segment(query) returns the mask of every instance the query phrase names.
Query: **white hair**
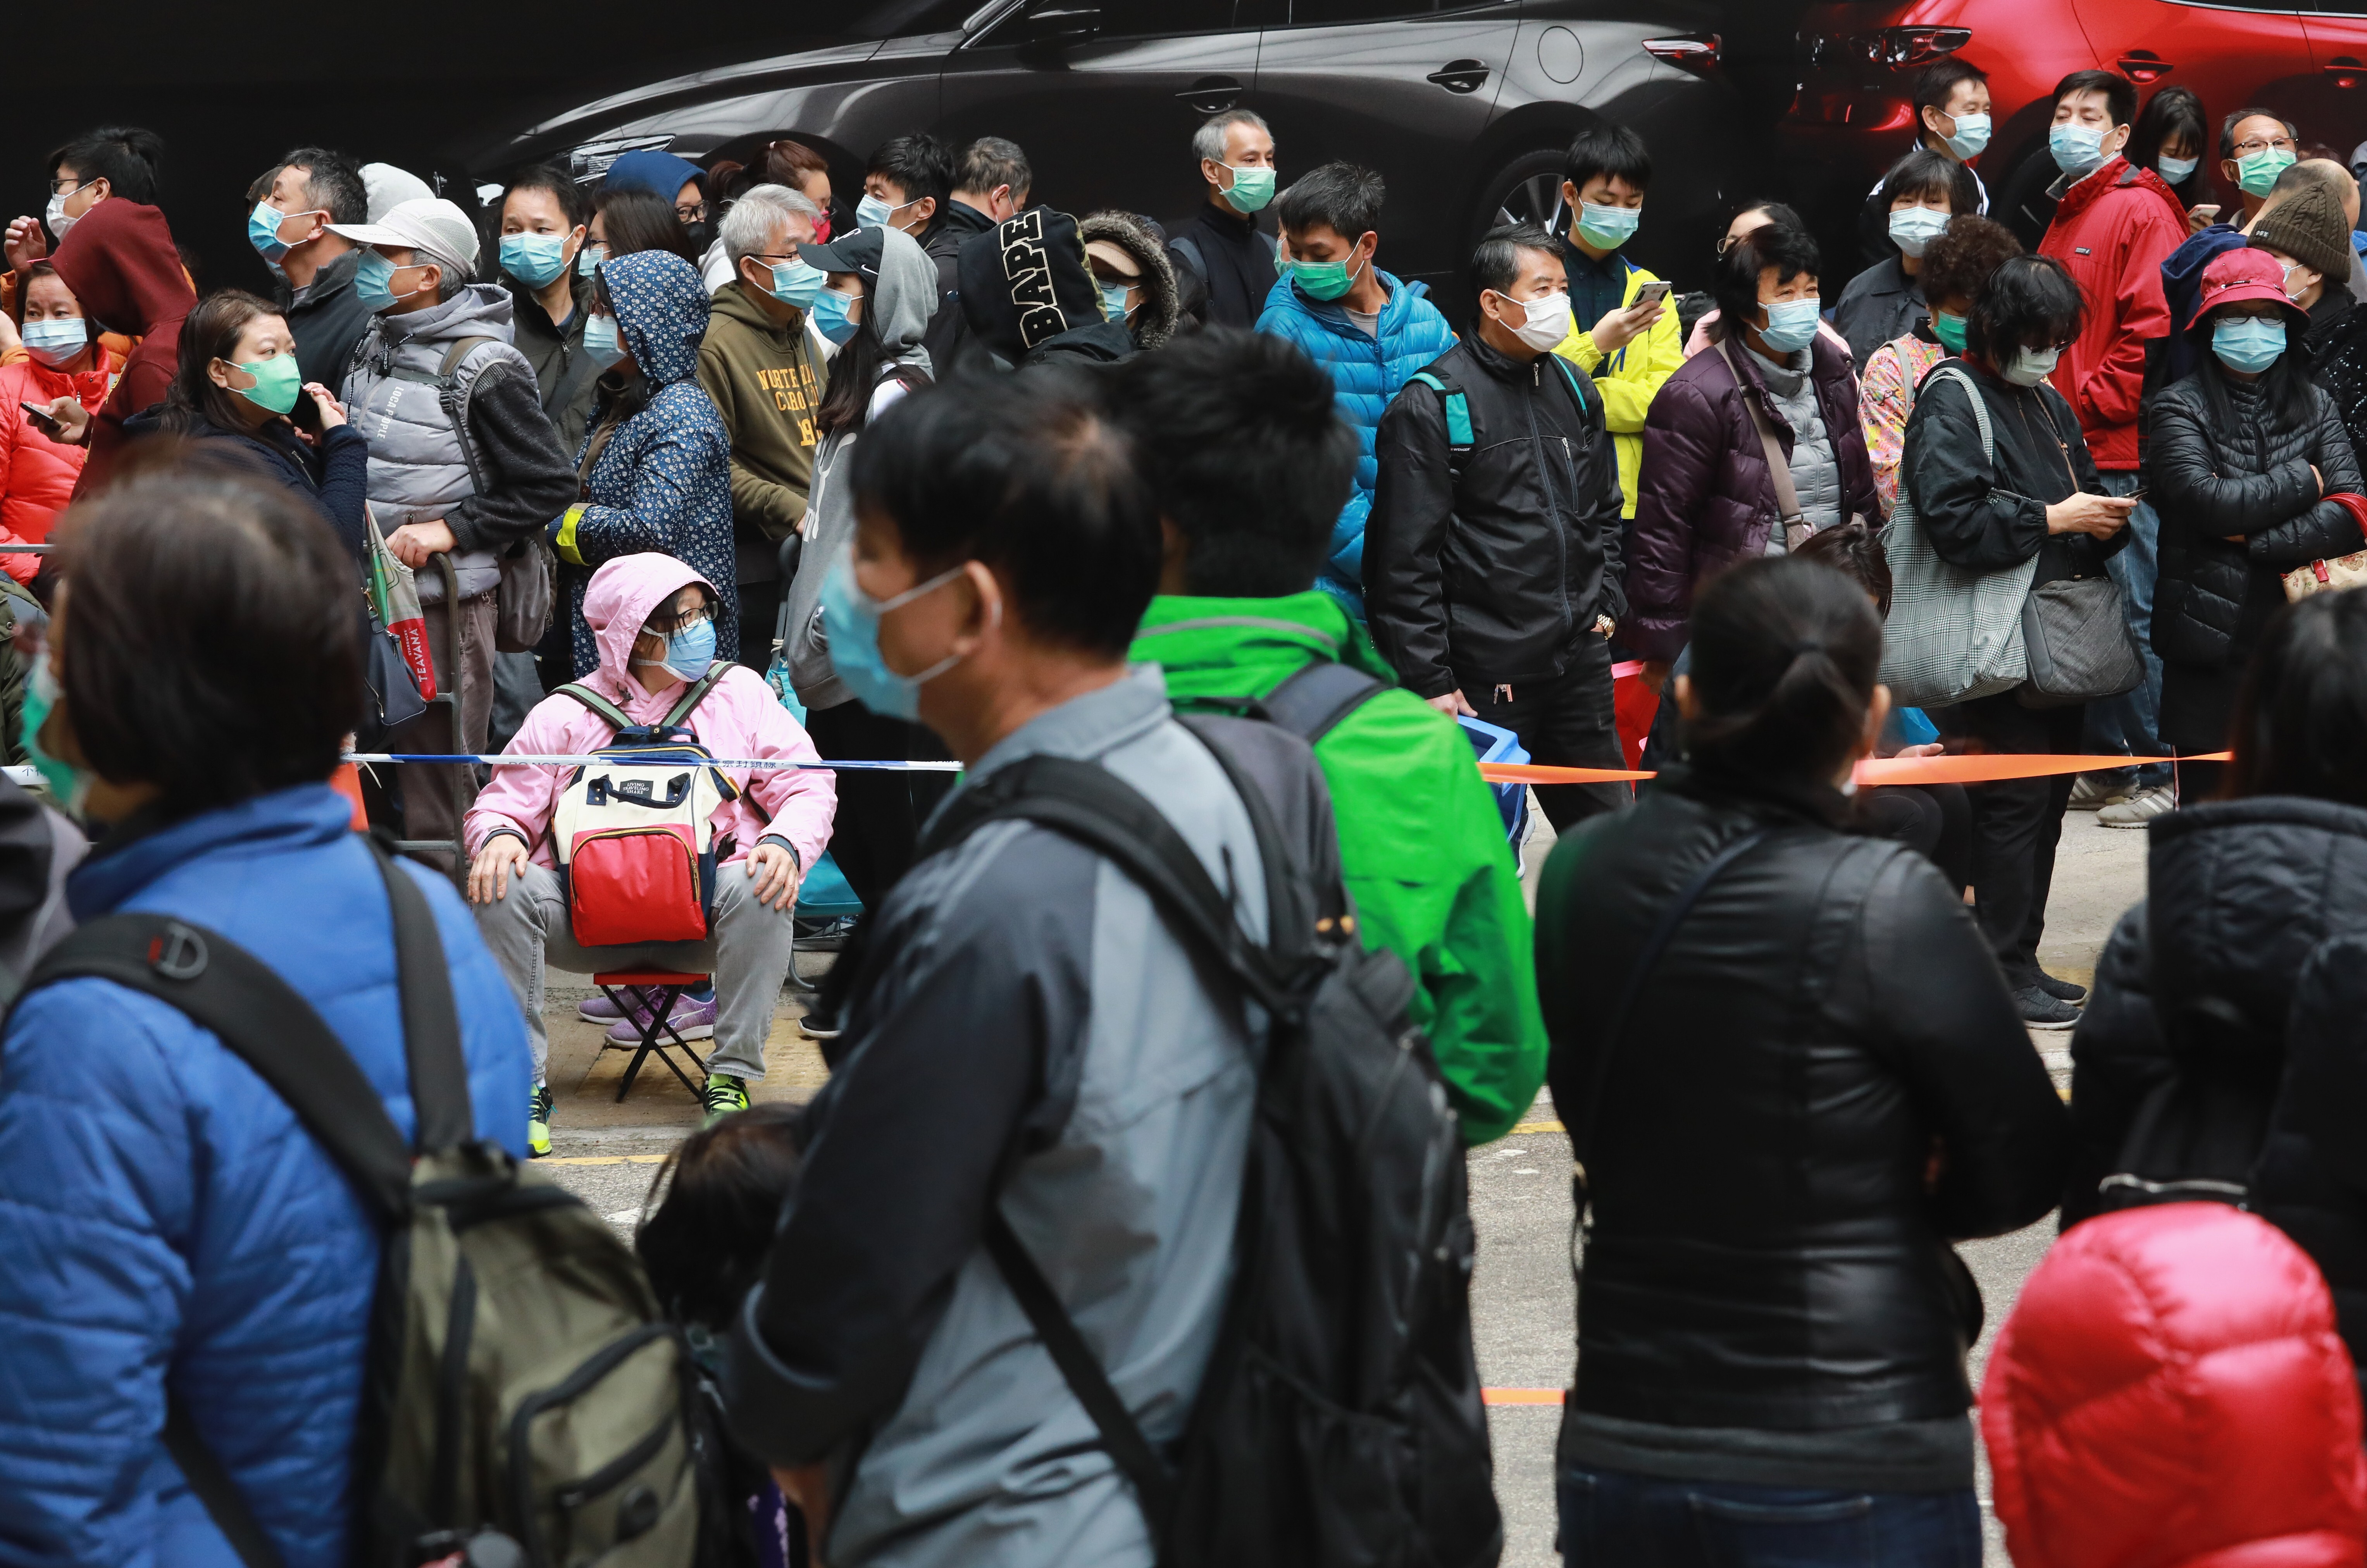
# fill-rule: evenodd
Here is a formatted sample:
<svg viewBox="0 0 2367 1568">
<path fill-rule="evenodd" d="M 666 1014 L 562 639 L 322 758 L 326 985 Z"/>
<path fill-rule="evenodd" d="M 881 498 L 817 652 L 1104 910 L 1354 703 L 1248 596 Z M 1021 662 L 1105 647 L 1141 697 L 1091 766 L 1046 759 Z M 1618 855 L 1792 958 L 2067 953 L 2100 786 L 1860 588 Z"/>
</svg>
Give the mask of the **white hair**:
<svg viewBox="0 0 2367 1568">
<path fill-rule="evenodd" d="M 822 216 L 821 208 L 803 194 L 779 184 L 764 184 L 751 187 L 738 197 L 721 220 L 719 234 L 726 254 L 734 266 L 746 256 L 765 254 L 771 250 L 775 234 L 790 218 L 802 218 L 810 223 Z"/>
<path fill-rule="evenodd" d="M 1224 163 L 1228 130 L 1233 124 L 1246 124 L 1271 138 L 1270 129 L 1261 116 L 1250 110 L 1237 108 L 1220 112 L 1207 119 L 1195 134 L 1193 145 L 1196 158 Z"/>
</svg>

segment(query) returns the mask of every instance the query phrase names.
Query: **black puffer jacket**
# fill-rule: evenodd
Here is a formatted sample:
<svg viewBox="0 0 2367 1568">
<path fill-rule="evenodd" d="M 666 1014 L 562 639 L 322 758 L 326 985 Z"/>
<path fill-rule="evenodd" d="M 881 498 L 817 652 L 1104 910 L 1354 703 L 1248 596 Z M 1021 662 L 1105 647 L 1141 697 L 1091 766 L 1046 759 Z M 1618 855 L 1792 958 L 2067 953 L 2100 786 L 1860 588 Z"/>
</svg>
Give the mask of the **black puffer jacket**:
<svg viewBox="0 0 2367 1568">
<path fill-rule="evenodd" d="M 1903 846 L 1840 830 L 1840 795 L 1828 788 L 1797 798 L 1682 767 L 1668 772 L 1632 811 L 1591 819 L 1555 848 L 1537 898 L 1537 958 L 1554 1100 L 1566 1124 L 1596 1129 L 1583 1151 L 1593 1214 L 1580 1304 L 1576 1409 L 1666 1425 L 1801 1430 L 1931 1419 L 1959 1414 L 1971 1403 L 1963 1358 L 1978 1326 L 1978 1298 L 1947 1239 L 2002 1234 L 2042 1217 L 2060 1190 L 2067 1131 L 2066 1115 L 1968 911 L 1929 863 Z M 1773 830 L 1709 885 L 1646 982 L 1593 1106 L 1604 1019 L 1659 915 L 1702 866 L 1738 836 L 1762 824 Z M 1923 1180 L 1935 1139 L 1943 1157 L 1935 1190 Z"/>
<path fill-rule="evenodd" d="M 2309 324 L 2303 340 L 2309 357 L 2311 378 L 2328 395 L 2356 452 L 2367 443 L 2367 310 L 2359 306 L 2346 290 L 2330 282 L 2319 302 L 2309 310 Z"/>
<path fill-rule="evenodd" d="M 2361 531 L 2349 511 L 2322 498 L 2311 465 L 2323 474 L 2325 492 L 2361 491 L 2360 468 L 2331 399 L 2315 389 L 2312 419 L 2295 425 L 2275 419 L 2265 399 L 2245 388 L 2231 388 L 2234 420 L 2215 414 L 2203 378 L 2213 373 L 2206 367 L 2155 397 L 2149 410 L 2148 479 L 2160 525 L 2158 570 L 2151 633 L 2155 651 L 2167 662 L 2216 669 L 2248 654 L 2267 617 L 2284 602 L 2280 574 L 2311 560 L 2355 552 L 2361 547 Z"/>
<path fill-rule="evenodd" d="M 1464 392 L 1474 446 L 1454 474 L 1444 393 L 1410 380 L 1387 406 L 1376 435 L 1377 481 L 1364 538 L 1363 576 L 1370 629 L 1403 683 L 1422 697 L 1559 676 L 1599 615 L 1622 618 L 1621 507 L 1616 459 L 1600 394 L 1584 372 L 1550 355 L 1518 362 L 1473 337 L 1465 339 L 1426 369 Z"/>
</svg>

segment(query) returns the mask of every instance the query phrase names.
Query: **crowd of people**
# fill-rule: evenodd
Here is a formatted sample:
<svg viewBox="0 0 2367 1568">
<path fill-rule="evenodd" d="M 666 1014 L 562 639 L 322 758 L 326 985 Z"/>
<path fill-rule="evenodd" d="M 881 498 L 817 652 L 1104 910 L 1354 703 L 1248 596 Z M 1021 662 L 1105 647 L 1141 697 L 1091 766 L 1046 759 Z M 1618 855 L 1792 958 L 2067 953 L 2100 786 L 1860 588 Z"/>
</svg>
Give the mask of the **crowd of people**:
<svg viewBox="0 0 2367 1568">
<path fill-rule="evenodd" d="M 1654 175 L 1643 138 L 1597 116 L 1569 148 L 1557 219 L 1489 231 L 1449 308 L 1381 267 L 1384 175 L 1343 162 L 1298 171 L 1255 112 L 1218 113 L 1192 140 L 1206 199 L 1186 222 L 1039 204 L 1024 148 L 905 135 L 871 152 L 858 195 L 800 140 L 707 165 L 642 149 L 590 177 L 521 170 L 481 220 L 402 170 L 299 147 L 254 181 L 247 231 L 273 288 L 200 287 L 172 239 L 154 136 L 106 128 L 55 151 L 46 214 L 8 224 L 0 373 L 19 403 L 0 454 L 0 706 L 51 807 L 0 784 L 0 1562 L 560 1562 L 639 1540 L 632 1561 L 872 1564 L 1494 1562 L 1501 1546 L 1467 1303 L 1473 1246 L 1455 1152 L 1509 1134 L 1548 1085 L 1575 1156 L 1583 1291 L 1555 1475 L 1563 1558 L 1575 1565 L 1976 1562 L 1975 1283 L 1951 1243 L 2064 1220 L 1992 1359 L 1978 1423 L 2018 1562 L 2367 1562 L 2358 1352 L 2367 1349 L 2367 1178 L 2345 1130 L 2366 1097 L 2348 906 L 2367 894 L 2367 492 L 2358 179 L 2272 114 L 2239 109 L 2216 132 L 2237 221 L 2217 223 L 2200 102 L 2080 71 L 2056 92 L 2044 232 L 2027 248 L 1976 172 L 1992 109 L 1979 72 L 1949 59 L 1918 79 L 1917 140 L 1869 194 L 1853 263 L 1837 269 L 1781 201 L 1745 202 L 1687 295 L 1628 260 Z M 522 1173 L 554 1147 L 547 972 L 605 976 L 580 1011 L 618 1046 L 696 1045 L 704 1125 L 670 1157 L 629 1257 L 532 1227 L 562 1200 Z M 2117 929 L 2090 994 L 2038 962 L 2058 840 L 2071 807 L 2152 833 L 2151 895 Z M 812 878 L 828 857 L 865 911 L 799 1024 L 832 1072 L 810 1105 L 753 1104 Z M 514 1306 L 597 1276 L 625 1336 L 510 1412 L 471 1331 L 574 1347 L 585 1314 Z M 678 1347 L 685 1396 L 655 1431 L 533 1432 L 646 1345 Z M 2093 752 L 2127 769 L 1856 788 L 1863 758 Z M 1521 822 L 1473 759 L 1509 740 L 1534 762 L 1617 774 L 1536 787 L 1558 840 L 1524 899 Z M 334 1094 L 292 1084 L 251 1036 L 292 1010 L 343 1046 Z M 475 1173 L 416 1184 L 386 1267 L 376 1178 L 402 1185 L 410 1151 Z M 2027 1032 L 2078 1023 L 2067 1110 Z M 1322 1318 L 1300 1276 L 1405 1291 Z M 497 1405 L 510 1426 L 478 1476 L 453 1447 Z M 1421 1246 L 1391 1229 L 1383 1178 L 1416 1179 Z M 366 771 L 351 802 L 328 781 L 350 753 L 435 758 Z M 568 1268 L 486 1264 L 502 1226 Z M 451 1291 L 397 1335 L 387 1292 Z"/>
</svg>

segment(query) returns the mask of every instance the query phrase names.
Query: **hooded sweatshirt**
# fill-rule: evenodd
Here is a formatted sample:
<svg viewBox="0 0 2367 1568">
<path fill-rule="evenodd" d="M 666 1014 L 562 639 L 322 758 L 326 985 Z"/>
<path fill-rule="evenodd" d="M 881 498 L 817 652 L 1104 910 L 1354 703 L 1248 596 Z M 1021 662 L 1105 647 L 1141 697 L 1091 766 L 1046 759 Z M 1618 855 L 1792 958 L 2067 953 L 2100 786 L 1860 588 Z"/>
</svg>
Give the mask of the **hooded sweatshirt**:
<svg viewBox="0 0 2367 1568">
<path fill-rule="evenodd" d="M 592 628 L 584 622 L 585 590 L 594 568 L 617 556 L 653 551 L 674 556 L 719 588 L 716 621 L 719 649 L 740 646 L 732 546 L 729 433 L 696 378 L 697 350 L 710 321 L 710 301 L 694 266 L 671 252 L 642 252 L 604 262 L 600 270 L 615 306 L 621 340 L 636 368 L 630 375 L 604 375 L 599 412 L 576 458 L 582 499 L 549 525 L 550 541 L 561 562 L 561 580 L 572 610 L 572 669 L 579 677 L 598 667 L 599 658 Z"/>
<path fill-rule="evenodd" d="M 817 453 L 805 531 L 808 537 L 781 611 L 781 635 L 794 688 L 810 709 L 835 707 L 854 698 L 832 668 L 820 606 L 821 583 L 832 558 L 853 537 L 855 519 L 851 482 L 852 453 L 862 424 L 840 428 L 824 438 Z M 915 379 L 925 381 L 933 375 L 931 356 L 923 344 L 941 299 L 935 266 L 920 243 L 901 231 L 887 230 L 878 278 L 866 280 L 866 310 L 889 356 L 866 402 L 864 423 L 884 412 Z"/>
<path fill-rule="evenodd" d="M 1135 346 L 1124 322 L 1108 320 L 1086 259 L 1076 219 L 1041 204 L 963 243 L 958 263 L 960 306 L 972 334 L 1010 367 L 1070 358 L 1105 363 L 1133 354 Z"/>
<path fill-rule="evenodd" d="M 717 584 L 663 553 L 640 553 L 612 558 L 592 575 L 583 601 L 583 621 L 597 649 L 597 669 L 581 681 L 613 702 L 638 724 L 662 720 L 684 693 L 678 684 L 653 694 L 629 670 L 632 645 L 651 614 L 687 585 L 701 584 L 720 603 Z M 829 844 L 835 805 L 834 776 L 822 769 L 725 770 L 740 798 L 724 802 L 710 817 L 719 842 L 728 836 L 733 846 L 720 857 L 724 865 L 744 860 L 761 839 L 775 839 L 791 849 L 802 869 L 812 867 Z M 684 722 L 711 754 L 720 759 L 819 761 L 814 745 L 759 674 L 733 664 Z M 500 766 L 464 818 L 464 835 L 472 857 L 495 832 L 512 832 L 531 844 L 534 863 L 556 868 L 548 829 L 560 795 L 576 770 L 567 766 Z M 505 750 L 519 754 L 583 754 L 610 743 L 607 723 L 572 696 L 554 694 L 537 705 Z"/>
<path fill-rule="evenodd" d="M 803 312 L 792 310 L 786 321 L 776 322 L 742 280 L 733 279 L 713 296 L 713 315 L 698 352 L 698 379 L 729 431 L 731 450 L 730 484 L 737 558 L 736 581 L 773 581 L 777 576 L 777 546 L 796 530 L 807 508 L 817 434 L 813 423 L 829 374 L 815 354 Z"/>
<path fill-rule="evenodd" d="M 198 302 L 163 213 L 155 208 L 116 197 L 96 205 L 72 227 L 52 258 L 58 274 L 89 316 L 108 329 L 142 339 L 124 364 L 121 376 L 89 429 L 89 456 L 72 493 L 78 498 L 102 489 L 124 440 L 124 421 L 164 399 L 177 369 L 179 326 Z"/>
</svg>

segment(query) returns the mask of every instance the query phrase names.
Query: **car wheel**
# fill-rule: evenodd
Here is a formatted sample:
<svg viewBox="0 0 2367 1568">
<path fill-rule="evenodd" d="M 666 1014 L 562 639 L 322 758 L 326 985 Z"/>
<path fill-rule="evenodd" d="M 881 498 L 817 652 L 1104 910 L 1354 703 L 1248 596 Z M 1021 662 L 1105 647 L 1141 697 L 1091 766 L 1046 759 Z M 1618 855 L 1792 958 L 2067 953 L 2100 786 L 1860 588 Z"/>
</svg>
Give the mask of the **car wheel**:
<svg viewBox="0 0 2367 1568">
<path fill-rule="evenodd" d="M 1567 150 L 1556 146 L 1530 152 L 1514 158 L 1482 186 L 1480 200 L 1469 226 L 1466 254 L 1490 229 L 1515 222 L 1534 222 L 1558 235 L 1567 225 L 1561 190 Z"/>
</svg>

